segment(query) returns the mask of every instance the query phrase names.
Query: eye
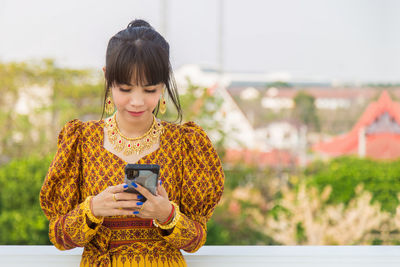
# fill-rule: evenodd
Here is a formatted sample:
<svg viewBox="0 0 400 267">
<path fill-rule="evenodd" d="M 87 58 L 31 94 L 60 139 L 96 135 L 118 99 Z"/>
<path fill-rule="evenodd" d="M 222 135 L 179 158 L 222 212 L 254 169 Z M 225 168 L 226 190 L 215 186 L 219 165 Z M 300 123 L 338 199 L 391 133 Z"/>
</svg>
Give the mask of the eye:
<svg viewBox="0 0 400 267">
<path fill-rule="evenodd" d="M 119 88 L 120 91 L 123 92 L 130 92 L 130 89 Z"/>
<path fill-rule="evenodd" d="M 144 88 L 144 92 L 149 93 L 154 93 L 158 90 L 159 90 L 160 85 L 158 84 L 147 84 L 149 85 L 145 85 Z"/>
</svg>

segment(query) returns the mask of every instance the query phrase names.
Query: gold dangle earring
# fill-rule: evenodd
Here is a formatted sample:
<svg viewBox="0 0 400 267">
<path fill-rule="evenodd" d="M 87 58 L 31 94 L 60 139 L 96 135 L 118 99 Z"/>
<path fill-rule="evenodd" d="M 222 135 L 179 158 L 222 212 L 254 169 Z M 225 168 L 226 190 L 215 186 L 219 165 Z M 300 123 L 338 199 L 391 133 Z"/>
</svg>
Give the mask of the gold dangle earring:
<svg viewBox="0 0 400 267">
<path fill-rule="evenodd" d="M 159 110 L 161 114 L 165 114 L 167 108 L 165 98 L 164 99 L 165 88 L 163 88 L 162 93 L 162 94 L 159 105 Z"/>
<path fill-rule="evenodd" d="M 114 113 L 114 105 L 111 95 L 110 97 L 111 93 L 110 91 L 106 99 L 105 110 L 106 114 L 111 115 Z"/>
</svg>

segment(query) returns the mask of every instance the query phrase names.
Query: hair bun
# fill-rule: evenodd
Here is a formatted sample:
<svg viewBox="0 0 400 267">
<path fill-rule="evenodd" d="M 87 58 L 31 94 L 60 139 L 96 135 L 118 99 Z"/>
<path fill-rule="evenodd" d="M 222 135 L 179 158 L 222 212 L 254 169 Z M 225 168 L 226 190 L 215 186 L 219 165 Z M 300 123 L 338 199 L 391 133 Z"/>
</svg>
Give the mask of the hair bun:
<svg viewBox="0 0 400 267">
<path fill-rule="evenodd" d="M 136 19 L 132 21 L 128 24 L 127 28 L 134 27 L 132 28 L 139 27 L 145 27 L 153 29 L 151 25 L 147 22 L 143 20 L 139 19 Z"/>
</svg>

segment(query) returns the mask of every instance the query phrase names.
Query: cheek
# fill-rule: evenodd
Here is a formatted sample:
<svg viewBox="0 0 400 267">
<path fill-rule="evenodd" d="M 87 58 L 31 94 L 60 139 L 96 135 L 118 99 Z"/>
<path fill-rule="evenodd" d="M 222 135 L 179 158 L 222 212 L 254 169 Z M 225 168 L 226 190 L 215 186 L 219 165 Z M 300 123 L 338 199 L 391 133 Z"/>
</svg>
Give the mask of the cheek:
<svg viewBox="0 0 400 267">
<path fill-rule="evenodd" d="M 161 95 L 162 94 L 156 93 L 155 94 L 148 97 L 146 103 L 147 101 L 147 105 L 153 109 L 156 107 L 160 99 Z"/>
<path fill-rule="evenodd" d="M 125 96 L 117 89 L 116 89 L 112 91 L 112 92 L 114 103 L 117 107 L 125 105 L 129 100 L 129 98 Z"/>
</svg>

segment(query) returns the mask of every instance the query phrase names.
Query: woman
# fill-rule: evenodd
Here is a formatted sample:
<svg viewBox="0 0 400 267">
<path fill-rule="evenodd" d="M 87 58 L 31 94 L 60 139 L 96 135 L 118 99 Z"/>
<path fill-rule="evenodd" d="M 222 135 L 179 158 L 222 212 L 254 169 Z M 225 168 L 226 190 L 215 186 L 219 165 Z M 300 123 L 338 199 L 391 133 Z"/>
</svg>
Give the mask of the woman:
<svg viewBox="0 0 400 267">
<path fill-rule="evenodd" d="M 223 192 L 224 176 L 220 161 L 206 133 L 192 121 L 181 125 L 158 120 L 155 116 L 159 112 L 166 112 L 165 98 L 166 94 L 171 98 L 181 120 L 181 111 L 178 96 L 169 61 L 169 45 L 162 36 L 143 20 L 135 20 L 128 25 L 127 29 L 121 31 L 111 38 L 107 47 L 105 72 L 106 88 L 104 103 L 105 109 L 115 113 L 105 120 L 84 122 L 75 119 L 66 124 L 59 134 L 57 153 L 50 167 L 40 193 L 41 206 L 49 221 L 49 236 L 52 243 L 61 250 L 84 247 L 80 266 L 167 266 L 187 266 L 179 249 L 195 253 L 206 241 L 206 224 Z M 124 184 L 124 168 L 128 163 L 147 164 L 159 164 L 162 184 L 158 186 L 156 195 L 151 194 L 146 188 L 133 183 L 140 195 L 124 192 L 128 185 Z"/>
</svg>

